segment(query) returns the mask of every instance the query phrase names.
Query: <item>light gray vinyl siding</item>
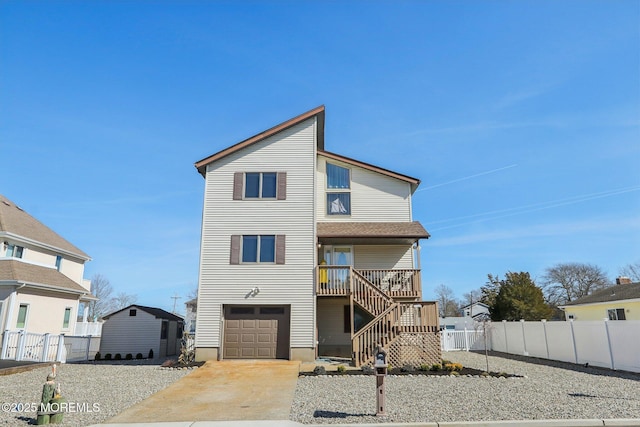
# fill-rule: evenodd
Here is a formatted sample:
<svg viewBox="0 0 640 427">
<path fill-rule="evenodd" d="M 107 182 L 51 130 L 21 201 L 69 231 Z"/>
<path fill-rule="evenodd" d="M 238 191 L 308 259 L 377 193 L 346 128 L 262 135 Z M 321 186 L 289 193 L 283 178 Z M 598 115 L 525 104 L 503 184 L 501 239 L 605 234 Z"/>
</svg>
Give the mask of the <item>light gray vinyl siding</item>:
<svg viewBox="0 0 640 427">
<path fill-rule="evenodd" d="M 359 269 L 413 269 L 413 251 L 410 245 L 405 246 L 399 245 L 358 245 L 354 247 L 354 268 Z"/>
<path fill-rule="evenodd" d="M 411 210 L 411 190 L 410 183 L 362 168 L 343 163 L 317 155 L 317 200 L 316 213 L 318 222 L 332 221 L 357 222 L 398 222 L 411 221 L 412 217 Z M 326 193 L 333 191 L 326 188 L 326 161 L 351 170 L 351 215 L 327 215 L 327 201 Z"/>
<path fill-rule="evenodd" d="M 312 348 L 314 344 L 314 279 L 315 249 L 314 188 L 316 141 L 316 120 L 313 118 L 230 155 L 207 166 L 202 231 L 196 342 L 196 347 L 221 347 L 222 309 L 224 304 L 291 305 L 290 346 Z M 231 235 L 286 235 L 285 264 L 230 264 Z M 234 172 L 286 172 L 286 200 L 233 200 Z M 261 292 L 254 296 L 249 296 L 249 291 L 258 286 Z"/>
<path fill-rule="evenodd" d="M 134 357 L 138 353 L 142 353 L 145 358 L 147 357 L 150 349 L 153 349 L 155 357 L 160 357 L 160 347 L 161 319 L 156 319 L 156 317 L 138 308 L 136 316 L 129 316 L 129 311 L 128 309 L 110 316 L 105 322 L 102 327 L 100 350 L 103 358 L 105 354 L 110 353 L 114 356 L 119 352 L 124 360 L 126 353 L 131 353 Z"/>
<path fill-rule="evenodd" d="M 342 345 L 351 345 L 351 340 L 350 332 L 344 333 L 344 306 L 349 304 L 349 298 L 320 298 L 317 303 L 318 317 L 318 327 L 319 345 L 323 346 Z"/>
</svg>

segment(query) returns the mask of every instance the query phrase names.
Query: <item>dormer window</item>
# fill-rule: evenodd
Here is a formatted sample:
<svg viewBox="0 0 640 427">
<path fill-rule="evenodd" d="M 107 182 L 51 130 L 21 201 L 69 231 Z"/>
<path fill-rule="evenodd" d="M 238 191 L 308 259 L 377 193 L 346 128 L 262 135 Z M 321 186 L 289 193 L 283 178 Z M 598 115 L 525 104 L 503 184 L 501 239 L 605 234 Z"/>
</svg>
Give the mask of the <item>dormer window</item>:
<svg viewBox="0 0 640 427">
<path fill-rule="evenodd" d="M 350 170 L 330 163 L 326 163 L 327 185 L 327 199 L 327 215 L 351 215 L 350 182 Z"/>
</svg>

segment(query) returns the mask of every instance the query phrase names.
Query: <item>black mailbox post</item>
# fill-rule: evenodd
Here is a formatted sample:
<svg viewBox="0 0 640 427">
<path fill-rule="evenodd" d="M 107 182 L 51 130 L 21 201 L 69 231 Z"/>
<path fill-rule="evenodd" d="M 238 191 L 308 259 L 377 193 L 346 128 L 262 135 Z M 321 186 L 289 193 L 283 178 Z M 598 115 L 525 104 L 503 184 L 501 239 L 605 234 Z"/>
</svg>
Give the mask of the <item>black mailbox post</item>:
<svg viewBox="0 0 640 427">
<path fill-rule="evenodd" d="M 388 363 L 387 362 L 387 353 L 379 343 L 375 352 L 374 366 L 376 378 L 376 401 L 377 409 L 376 416 L 382 416 L 386 415 L 385 408 L 385 393 L 384 380 L 387 374 Z"/>
</svg>

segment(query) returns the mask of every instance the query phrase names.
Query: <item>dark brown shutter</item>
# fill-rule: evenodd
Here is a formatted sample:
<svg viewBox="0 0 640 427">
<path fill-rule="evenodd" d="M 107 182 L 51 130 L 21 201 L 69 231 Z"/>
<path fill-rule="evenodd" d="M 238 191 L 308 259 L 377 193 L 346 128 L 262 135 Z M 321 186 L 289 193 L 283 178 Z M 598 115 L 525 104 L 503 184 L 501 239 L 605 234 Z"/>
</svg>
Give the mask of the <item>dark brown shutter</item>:
<svg viewBox="0 0 640 427">
<path fill-rule="evenodd" d="M 287 173 L 285 172 L 278 172 L 277 175 L 277 200 L 286 200 Z"/>
<path fill-rule="evenodd" d="M 285 235 L 276 235 L 275 240 L 275 247 L 276 253 L 275 258 L 276 264 L 285 264 L 285 249 L 286 251 L 285 244 Z"/>
<path fill-rule="evenodd" d="M 244 174 L 241 172 L 236 172 L 234 173 L 233 194 L 233 200 L 242 200 L 243 180 Z"/>
<path fill-rule="evenodd" d="M 230 264 L 239 264 L 240 260 L 240 244 L 241 236 L 239 235 L 232 235 L 231 237 L 230 252 Z"/>
</svg>

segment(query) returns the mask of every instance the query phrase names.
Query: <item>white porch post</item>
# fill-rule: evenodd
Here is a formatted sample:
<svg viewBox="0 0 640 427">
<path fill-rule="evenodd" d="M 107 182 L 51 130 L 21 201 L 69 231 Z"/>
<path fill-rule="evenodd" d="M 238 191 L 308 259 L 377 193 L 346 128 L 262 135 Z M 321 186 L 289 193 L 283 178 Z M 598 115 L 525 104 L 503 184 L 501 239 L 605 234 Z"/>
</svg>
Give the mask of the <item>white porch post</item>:
<svg viewBox="0 0 640 427">
<path fill-rule="evenodd" d="M 16 293 L 18 293 L 14 290 L 9 296 L 8 301 L 8 306 L 6 312 L 4 328 L 2 329 L 6 330 L 10 330 L 11 326 L 10 322 L 12 322 L 15 303 Z M 1 318 L 0 321 L 2 320 Z"/>
<path fill-rule="evenodd" d="M 82 320 L 84 324 L 85 323 L 87 322 L 87 321 L 89 309 L 88 305 L 85 301 L 83 304 L 84 307 Z"/>
</svg>

